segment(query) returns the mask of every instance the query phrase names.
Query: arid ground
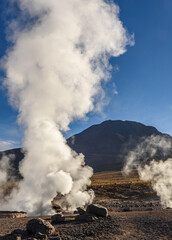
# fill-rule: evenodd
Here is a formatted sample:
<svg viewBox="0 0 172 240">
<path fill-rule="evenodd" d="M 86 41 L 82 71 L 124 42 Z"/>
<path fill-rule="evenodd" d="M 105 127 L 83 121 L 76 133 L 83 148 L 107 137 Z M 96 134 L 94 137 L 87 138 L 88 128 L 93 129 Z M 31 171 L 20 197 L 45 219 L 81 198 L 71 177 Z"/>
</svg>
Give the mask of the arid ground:
<svg viewBox="0 0 172 240">
<path fill-rule="evenodd" d="M 146 183 L 139 180 L 135 171 L 130 177 L 125 177 L 119 172 L 102 172 L 94 175 L 92 181 L 92 187 L 97 195 L 95 201 L 108 208 L 109 212 L 109 216 L 105 219 L 101 218 L 90 222 L 84 222 L 74 221 L 75 215 L 66 215 L 65 222 L 54 225 L 58 234 L 62 240 L 85 239 L 102 239 L 100 240 L 109 239 L 120 239 L 124 240 L 137 239 L 135 240 L 150 239 L 154 240 L 163 239 L 172 239 L 172 209 L 162 209 L 158 198 L 155 193 L 151 189 L 151 182 Z M 16 229 L 26 229 L 26 224 L 30 218 L 0 218 L 0 239 L 7 239 L 7 234 L 9 234 Z M 52 220 L 49 216 L 45 216 L 41 217 L 50 221 Z"/>
</svg>

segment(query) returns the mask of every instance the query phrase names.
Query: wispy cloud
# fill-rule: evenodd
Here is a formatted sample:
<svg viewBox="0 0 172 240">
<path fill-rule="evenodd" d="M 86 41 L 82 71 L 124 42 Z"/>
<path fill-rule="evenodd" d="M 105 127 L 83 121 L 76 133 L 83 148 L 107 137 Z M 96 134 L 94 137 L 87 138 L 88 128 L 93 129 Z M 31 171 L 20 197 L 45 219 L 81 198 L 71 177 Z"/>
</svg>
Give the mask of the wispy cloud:
<svg viewBox="0 0 172 240">
<path fill-rule="evenodd" d="M 112 87 L 113 94 L 118 95 L 118 93 L 117 88 L 115 82 L 114 84 L 113 82 Z"/>
<path fill-rule="evenodd" d="M 11 149 L 17 146 L 17 142 L 10 140 L 1 140 L 0 138 L 0 151 L 2 151 L 6 150 Z"/>
</svg>

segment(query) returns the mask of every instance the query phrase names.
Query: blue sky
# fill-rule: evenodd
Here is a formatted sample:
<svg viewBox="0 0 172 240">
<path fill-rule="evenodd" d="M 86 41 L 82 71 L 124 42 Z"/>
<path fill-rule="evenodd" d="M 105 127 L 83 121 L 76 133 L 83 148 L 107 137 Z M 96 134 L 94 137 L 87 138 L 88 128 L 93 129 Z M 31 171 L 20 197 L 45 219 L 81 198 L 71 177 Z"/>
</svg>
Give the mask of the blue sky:
<svg viewBox="0 0 172 240">
<path fill-rule="evenodd" d="M 70 125 L 71 129 L 65 136 L 69 136 L 83 130 L 89 126 L 103 121 L 109 119 L 116 119 L 138 121 L 148 125 L 154 126 L 161 131 L 172 135 L 172 96 L 171 92 L 172 88 L 172 43 L 172 0 L 116 0 L 115 2 L 120 6 L 120 18 L 127 29 L 130 33 L 134 33 L 135 39 L 135 45 L 132 47 L 128 47 L 128 51 L 123 55 L 117 58 L 111 59 L 111 63 L 113 67 L 111 79 L 104 88 L 106 94 L 106 98 L 109 103 L 106 105 L 101 113 L 89 113 L 87 119 L 74 122 Z M 1 86 L 0 93 L 0 144 L 8 143 L 7 148 L 21 146 L 22 131 L 17 125 L 17 113 L 9 106 L 5 90 Z M 7 48 L 7 43 L 5 39 L 5 24 L 3 12 L 6 5 L 4 0 L 0 4 L 0 57 L 3 56 Z M 118 94 L 115 93 L 115 84 Z M 1 71 L 1 78 L 4 72 Z"/>
</svg>

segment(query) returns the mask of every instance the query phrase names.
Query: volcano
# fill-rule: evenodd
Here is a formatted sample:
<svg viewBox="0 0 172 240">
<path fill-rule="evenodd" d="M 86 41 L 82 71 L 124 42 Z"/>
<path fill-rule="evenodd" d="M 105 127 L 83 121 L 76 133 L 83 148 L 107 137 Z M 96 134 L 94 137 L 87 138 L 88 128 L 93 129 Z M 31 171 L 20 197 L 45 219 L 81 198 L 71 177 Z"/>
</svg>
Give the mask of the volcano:
<svg viewBox="0 0 172 240">
<path fill-rule="evenodd" d="M 109 120 L 92 126 L 79 133 L 74 135 L 67 139 L 67 142 L 70 147 L 78 153 L 83 153 L 85 156 L 85 161 L 87 165 L 91 166 L 94 170 L 94 172 L 118 170 L 122 169 L 125 159 L 126 155 L 136 147 L 138 143 L 147 137 L 152 136 L 150 135 L 166 137 L 168 141 L 172 141 L 172 137 L 170 135 L 159 132 L 156 128 L 151 126 L 147 126 L 141 123 L 132 121 Z M 13 149 L 2 152 L 0 152 L 0 157 L 1 159 L 3 154 L 9 155 L 14 153 L 15 157 L 13 161 L 12 159 L 12 164 L 15 168 L 17 170 L 19 166 L 19 162 L 23 159 L 24 155 L 23 150 L 19 148 L 17 149 Z M 161 150 L 156 157 L 157 159 L 161 159 L 162 155 Z M 172 152 L 168 152 L 170 158 L 172 156 Z"/>
</svg>

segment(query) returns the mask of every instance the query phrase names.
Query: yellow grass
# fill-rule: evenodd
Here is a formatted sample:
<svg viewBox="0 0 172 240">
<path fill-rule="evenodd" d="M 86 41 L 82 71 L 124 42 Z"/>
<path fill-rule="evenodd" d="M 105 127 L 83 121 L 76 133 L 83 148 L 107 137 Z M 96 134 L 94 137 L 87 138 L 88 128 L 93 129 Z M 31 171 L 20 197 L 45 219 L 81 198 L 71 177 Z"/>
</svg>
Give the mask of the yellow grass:
<svg viewBox="0 0 172 240">
<path fill-rule="evenodd" d="M 123 172 L 119 171 L 112 171 L 110 172 L 105 172 L 95 173 L 92 178 L 92 183 L 90 187 L 91 188 L 95 191 L 96 197 L 96 198 L 107 199 L 105 198 L 120 199 L 136 199 L 145 197 L 149 197 L 153 195 L 154 195 L 154 193 L 151 188 L 151 183 L 149 182 L 145 182 L 139 179 L 138 175 L 136 171 L 133 171 L 129 176 L 125 176 Z"/>
<path fill-rule="evenodd" d="M 95 186 L 100 185 L 100 184 L 104 186 L 107 185 L 118 184 L 116 185 L 127 184 L 125 183 L 130 184 L 128 183 L 132 184 L 141 183 L 145 183 L 144 181 L 140 180 L 136 171 L 132 171 L 130 175 L 126 176 L 123 171 L 112 171 L 110 172 L 103 172 L 95 173 L 92 178 L 92 182 L 91 186 Z"/>
</svg>

